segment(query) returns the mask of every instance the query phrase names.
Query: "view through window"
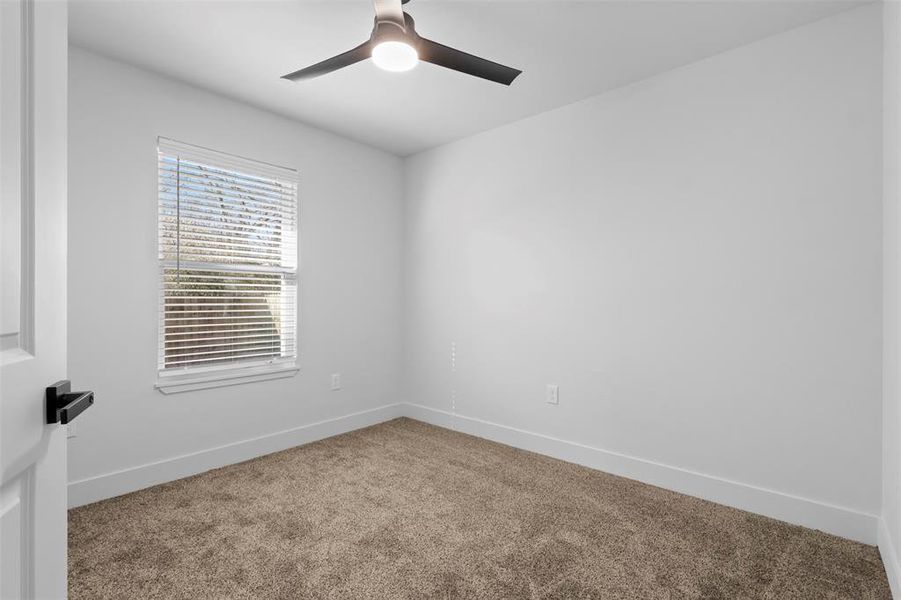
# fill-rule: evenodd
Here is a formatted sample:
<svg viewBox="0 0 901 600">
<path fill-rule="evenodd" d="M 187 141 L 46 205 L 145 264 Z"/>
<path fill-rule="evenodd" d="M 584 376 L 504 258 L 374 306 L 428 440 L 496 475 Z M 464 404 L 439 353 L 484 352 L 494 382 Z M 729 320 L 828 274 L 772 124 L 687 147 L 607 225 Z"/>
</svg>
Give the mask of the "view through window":
<svg viewBox="0 0 901 600">
<path fill-rule="evenodd" d="M 158 147 L 160 304 L 159 365 L 160 373 L 212 371 L 228 368 L 295 362 L 297 349 L 297 171 L 160 138 Z"/>
</svg>

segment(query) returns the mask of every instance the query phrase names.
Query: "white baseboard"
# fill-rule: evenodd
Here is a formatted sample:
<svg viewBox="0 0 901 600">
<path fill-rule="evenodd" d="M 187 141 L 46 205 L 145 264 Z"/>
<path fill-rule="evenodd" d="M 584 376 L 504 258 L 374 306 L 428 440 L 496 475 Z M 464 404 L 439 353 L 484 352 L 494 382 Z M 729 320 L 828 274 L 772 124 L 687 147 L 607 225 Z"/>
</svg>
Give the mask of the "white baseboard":
<svg viewBox="0 0 901 600">
<path fill-rule="evenodd" d="M 901 598 L 901 565 L 899 565 L 897 553 L 889 531 L 883 518 L 879 518 L 878 527 L 878 547 L 887 575 L 893 597 L 897 598 Z"/>
<path fill-rule="evenodd" d="M 897 589 L 898 563 L 893 547 L 878 516 L 630 456 L 419 405 L 398 403 L 348 415 L 153 463 L 72 482 L 68 486 L 68 506 L 75 507 L 181 478 L 404 416 L 519 448 L 733 507 L 869 544 L 878 544 L 883 553 L 893 590 Z"/>
<path fill-rule="evenodd" d="M 68 483 L 68 507 L 72 508 L 193 475 L 224 466 L 380 423 L 404 415 L 404 405 L 392 404 L 368 410 L 210 449 L 132 468 L 75 481 Z"/>
<path fill-rule="evenodd" d="M 405 416 L 525 450 L 534 452 L 729 506 L 869 544 L 877 543 L 877 516 L 804 498 L 601 449 L 419 405 L 406 404 Z"/>
</svg>

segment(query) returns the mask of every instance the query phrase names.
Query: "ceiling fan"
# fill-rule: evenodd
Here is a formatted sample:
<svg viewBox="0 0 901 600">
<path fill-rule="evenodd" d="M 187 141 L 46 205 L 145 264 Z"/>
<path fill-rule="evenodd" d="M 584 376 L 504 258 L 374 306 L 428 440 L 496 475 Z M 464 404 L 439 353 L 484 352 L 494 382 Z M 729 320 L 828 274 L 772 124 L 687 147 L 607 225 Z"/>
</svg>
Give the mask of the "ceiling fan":
<svg viewBox="0 0 901 600">
<path fill-rule="evenodd" d="M 371 57 L 376 65 L 385 70 L 397 72 L 411 70 L 419 61 L 423 61 L 509 86 L 521 71 L 438 43 L 417 35 L 413 18 L 403 10 L 402 4 L 406 4 L 409 0 L 374 0 L 375 12 L 375 23 L 370 39 L 353 49 L 313 65 L 283 76 L 286 80 L 299 81 L 314 78 L 351 65 Z"/>
</svg>

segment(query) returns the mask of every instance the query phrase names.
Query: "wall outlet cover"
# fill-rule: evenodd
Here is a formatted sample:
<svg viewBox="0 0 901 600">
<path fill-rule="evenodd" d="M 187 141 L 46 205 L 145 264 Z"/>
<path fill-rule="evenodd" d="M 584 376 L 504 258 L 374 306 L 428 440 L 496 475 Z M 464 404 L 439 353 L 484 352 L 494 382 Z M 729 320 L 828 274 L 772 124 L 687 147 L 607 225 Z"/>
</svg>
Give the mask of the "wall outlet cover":
<svg viewBox="0 0 901 600">
<path fill-rule="evenodd" d="M 556 405 L 559 403 L 559 394 L 558 385 L 548 384 L 546 391 L 546 403 Z"/>
</svg>

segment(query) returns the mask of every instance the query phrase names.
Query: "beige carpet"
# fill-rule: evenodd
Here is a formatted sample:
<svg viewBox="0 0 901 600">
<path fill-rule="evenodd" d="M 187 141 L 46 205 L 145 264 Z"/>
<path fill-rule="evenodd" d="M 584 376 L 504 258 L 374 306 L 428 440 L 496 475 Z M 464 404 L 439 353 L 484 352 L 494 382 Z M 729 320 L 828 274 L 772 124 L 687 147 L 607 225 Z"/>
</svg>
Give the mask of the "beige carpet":
<svg viewBox="0 0 901 600">
<path fill-rule="evenodd" d="M 168 598 L 194 599 L 265 598 L 341 599 L 452 598 L 506 599 L 851 598 L 858 600 L 891 598 L 877 549 L 414 421 L 398 420 L 69 511 L 69 589 L 72 600 Z"/>
</svg>

